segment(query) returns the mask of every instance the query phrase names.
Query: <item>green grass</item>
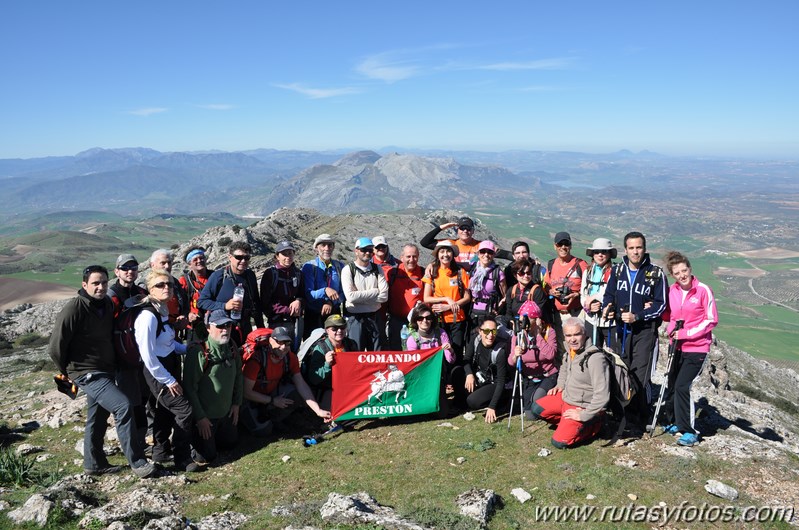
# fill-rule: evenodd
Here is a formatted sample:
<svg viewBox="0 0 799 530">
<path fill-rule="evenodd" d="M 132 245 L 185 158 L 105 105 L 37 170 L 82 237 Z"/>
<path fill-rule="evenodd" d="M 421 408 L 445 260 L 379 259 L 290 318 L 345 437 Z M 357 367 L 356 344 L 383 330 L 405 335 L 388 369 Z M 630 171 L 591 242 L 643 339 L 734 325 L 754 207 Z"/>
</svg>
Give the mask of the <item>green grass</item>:
<svg viewBox="0 0 799 530">
<path fill-rule="evenodd" d="M 473 487 L 492 489 L 505 500 L 488 525 L 488 529 L 547 528 L 557 525 L 534 521 L 536 506 L 629 506 L 628 493 L 637 495 L 636 505 L 655 506 L 661 501 L 676 507 L 682 502 L 697 506 L 704 502 L 713 505 L 724 504 L 704 491 L 703 484 L 710 477 L 738 488 L 743 495 L 734 505 L 763 505 L 765 500 L 748 498 L 743 483 L 761 463 L 724 461 L 698 447 L 696 461 L 662 454 L 657 447 L 672 440 L 661 437 L 636 442 L 634 448 L 603 448 L 603 441 L 569 450 L 556 450 L 550 444 L 551 431 L 544 423 L 527 424 L 523 434 L 516 416 L 509 432 L 505 415 L 494 425 L 486 425 L 479 412 L 474 422 L 458 417 L 443 420 L 424 417 L 404 421 L 378 420 L 361 422 L 354 431 L 343 432 L 313 447 L 303 448 L 299 435 L 265 442 L 244 436 L 235 452 L 225 457 L 225 466 L 192 476 L 189 483 L 176 486 L 155 481 L 151 486 L 183 497 L 183 515 L 195 522 L 214 512 L 239 511 L 253 517 L 244 529 L 271 529 L 308 525 L 329 528 L 318 513 L 329 492 L 350 494 L 365 490 L 383 505 L 393 506 L 399 514 L 438 528 L 476 530 L 475 523 L 458 515 L 455 497 Z M 36 469 L 45 474 L 61 469 L 62 474 L 78 473 L 82 467 L 73 462 L 78 457 L 73 448 L 80 435 L 69 424 L 58 430 L 43 427 L 30 434 L 25 442 L 44 446 L 53 457 Z M 27 374 L 13 381 L 14 398 L 49 388 L 42 374 Z M 4 496 L 17 506 L 45 485 L 15 487 Z M 125 471 L 111 496 L 141 485 L 129 471 Z M 302 503 L 293 518 L 271 516 L 272 507 Z M 641 528 L 636 522 L 590 523 L 587 528 L 614 529 Z M 77 529 L 77 521 L 62 512 L 47 527 Z M 520 486 L 534 496 L 525 504 L 518 503 L 509 491 Z M 773 467 L 774 480 L 791 480 L 791 465 Z M 620 455 L 635 459 L 639 466 L 629 469 L 612 464 Z M 490 439 L 492 448 L 480 452 L 473 448 Z M 110 457 L 113 464 L 125 464 L 121 454 Z M 553 452 L 547 457 L 536 456 L 541 447 Z M 716 528 L 711 524 L 692 524 L 691 528 Z M 197 501 L 201 494 L 215 496 L 207 502 Z M 459 428 L 438 427 L 445 420 Z M 761 528 L 788 528 L 774 523 Z M 463 464 L 456 463 L 459 456 L 467 458 Z M 224 501 L 220 495 L 233 494 Z M 585 500 L 589 493 L 597 498 Z M 0 527 L 8 524 L 3 517 Z"/>
</svg>

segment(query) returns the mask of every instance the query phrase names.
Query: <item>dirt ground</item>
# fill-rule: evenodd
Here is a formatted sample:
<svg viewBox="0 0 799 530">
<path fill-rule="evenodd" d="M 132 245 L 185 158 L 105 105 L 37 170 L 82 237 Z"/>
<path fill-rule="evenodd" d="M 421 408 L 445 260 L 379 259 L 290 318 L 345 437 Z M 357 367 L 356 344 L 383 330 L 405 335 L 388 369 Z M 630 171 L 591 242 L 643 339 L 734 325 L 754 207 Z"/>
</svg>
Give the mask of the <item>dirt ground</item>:
<svg viewBox="0 0 799 530">
<path fill-rule="evenodd" d="M 763 270 L 759 269 L 743 269 L 723 267 L 718 267 L 713 273 L 717 275 L 722 275 L 739 277 L 752 278 L 756 278 L 761 277 L 767 274 L 767 272 Z"/>
<path fill-rule="evenodd" d="M 789 250 L 776 247 L 767 247 L 767 248 L 749 251 L 743 251 L 738 253 L 747 258 L 770 259 L 783 259 L 799 257 L 799 252 Z"/>
<path fill-rule="evenodd" d="M 51 283 L 25 280 L 13 278 L 0 278 L 0 311 L 18 306 L 23 303 L 28 303 L 35 304 L 44 302 L 69 298 L 76 295 L 78 288 L 77 286 L 73 288 Z"/>
</svg>

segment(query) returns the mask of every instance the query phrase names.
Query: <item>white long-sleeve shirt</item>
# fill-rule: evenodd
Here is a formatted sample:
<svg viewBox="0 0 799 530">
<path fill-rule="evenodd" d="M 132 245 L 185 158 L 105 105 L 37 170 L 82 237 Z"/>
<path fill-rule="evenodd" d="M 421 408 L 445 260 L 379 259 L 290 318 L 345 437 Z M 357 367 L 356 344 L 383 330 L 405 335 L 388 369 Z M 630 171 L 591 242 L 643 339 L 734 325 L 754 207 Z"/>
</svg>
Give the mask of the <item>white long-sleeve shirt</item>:
<svg viewBox="0 0 799 530">
<path fill-rule="evenodd" d="M 342 287 L 346 300 L 346 308 L 351 313 L 372 313 L 378 311 L 382 303 L 386 302 L 388 298 L 388 285 L 381 268 L 371 263 L 365 269 L 351 262 L 342 269 L 341 277 Z M 349 268 L 355 266 L 355 271 Z"/>
<path fill-rule="evenodd" d="M 161 334 L 157 336 L 157 321 L 155 315 L 150 311 L 141 311 L 134 324 L 135 336 L 144 365 L 156 381 L 168 386 L 173 384 L 177 381 L 164 367 L 159 359 L 168 355 L 174 351 L 180 354 L 186 354 L 186 346 L 179 342 L 175 341 L 175 334 L 173 329 L 168 323 L 168 317 L 161 317 L 163 322 L 164 330 Z"/>
</svg>

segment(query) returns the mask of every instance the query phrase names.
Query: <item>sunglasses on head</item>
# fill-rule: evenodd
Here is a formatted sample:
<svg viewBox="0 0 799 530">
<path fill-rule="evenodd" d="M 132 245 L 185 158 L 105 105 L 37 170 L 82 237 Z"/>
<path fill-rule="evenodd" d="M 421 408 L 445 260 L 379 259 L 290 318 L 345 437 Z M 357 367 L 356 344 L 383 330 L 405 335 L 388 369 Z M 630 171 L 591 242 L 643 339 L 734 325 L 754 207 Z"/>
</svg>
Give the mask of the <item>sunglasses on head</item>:
<svg viewBox="0 0 799 530">
<path fill-rule="evenodd" d="M 486 336 L 496 335 L 497 333 L 497 329 L 487 328 L 483 328 L 479 330 Z"/>
<path fill-rule="evenodd" d="M 159 289 L 170 288 L 172 287 L 171 283 L 167 282 L 159 282 L 155 284 L 152 286 Z"/>
<path fill-rule="evenodd" d="M 252 257 L 248 254 L 233 254 L 232 257 L 238 261 L 248 260 Z"/>
</svg>

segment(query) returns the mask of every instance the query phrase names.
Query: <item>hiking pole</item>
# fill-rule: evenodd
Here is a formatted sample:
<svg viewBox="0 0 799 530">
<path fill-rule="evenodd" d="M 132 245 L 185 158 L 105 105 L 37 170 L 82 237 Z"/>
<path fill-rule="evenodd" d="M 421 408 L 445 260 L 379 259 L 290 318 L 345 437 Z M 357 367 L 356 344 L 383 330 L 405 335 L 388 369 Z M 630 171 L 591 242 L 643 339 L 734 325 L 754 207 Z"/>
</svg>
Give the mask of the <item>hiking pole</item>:
<svg viewBox="0 0 799 530">
<path fill-rule="evenodd" d="M 507 430 L 510 431 L 516 393 L 517 389 L 518 379 L 514 374 L 514 383 L 510 403 L 510 407 Z M 516 341 L 517 345 L 521 345 L 521 334 L 518 329 L 519 327 L 519 316 L 515 316 L 512 324 L 513 332 L 516 337 Z"/>
<path fill-rule="evenodd" d="M 521 431 L 524 432 L 524 405 L 523 388 L 522 365 L 521 356 L 516 361 L 516 372 L 514 375 L 514 383 L 511 397 L 510 410 L 508 425 L 508 431 L 510 430 L 514 405 L 517 398 L 518 391 L 519 412 L 521 420 Z M 518 326 L 518 316 L 514 323 L 514 328 L 521 328 L 516 335 L 517 343 L 524 351 L 527 347 L 525 337 L 528 320 L 526 314 L 523 320 L 521 326 Z"/>
<path fill-rule="evenodd" d="M 665 379 L 661 385 L 659 396 L 655 409 L 654 415 L 651 424 L 646 427 L 650 439 L 653 435 L 665 394 L 667 388 L 674 356 L 677 349 L 678 340 L 676 338 L 671 341 L 668 350 L 667 366 L 665 373 Z M 683 328 L 684 320 L 677 320 L 673 331 L 676 332 Z"/>
</svg>

